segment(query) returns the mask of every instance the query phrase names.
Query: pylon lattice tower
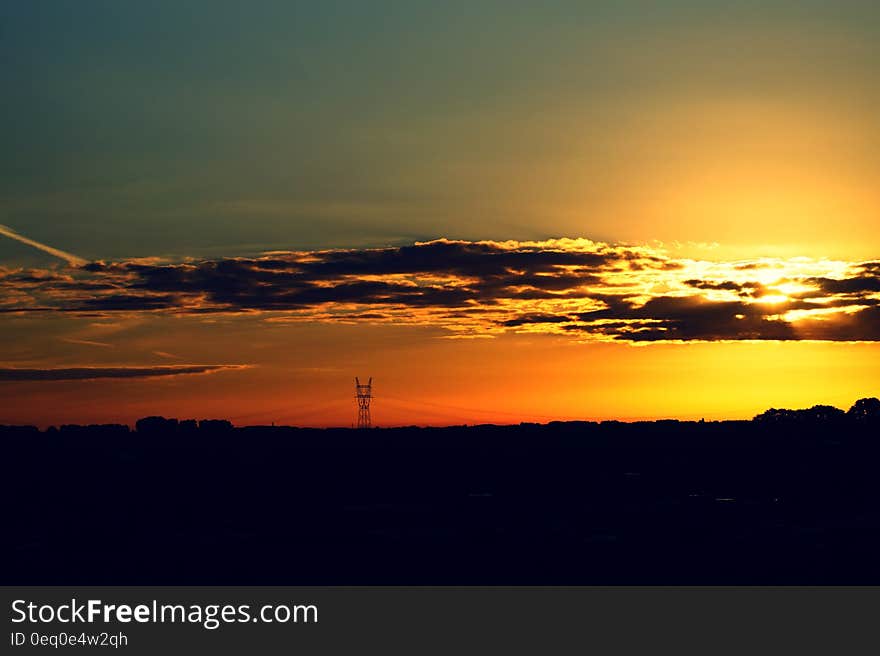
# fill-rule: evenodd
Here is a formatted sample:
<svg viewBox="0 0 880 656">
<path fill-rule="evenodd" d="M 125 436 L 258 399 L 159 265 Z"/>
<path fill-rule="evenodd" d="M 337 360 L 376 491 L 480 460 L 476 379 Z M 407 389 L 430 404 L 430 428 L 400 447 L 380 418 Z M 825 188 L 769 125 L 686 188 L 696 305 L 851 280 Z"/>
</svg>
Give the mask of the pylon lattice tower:
<svg viewBox="0 0 880 656">
<path fill-rule="evenodd" d="M 356 396 L 358 407 L 358 422 L 357 427 L 360 429 L 367 428 L 371 428 L 371 422 L 370 405 L 372 398 L 372 378 L 370 377 L 367 384 L 361 384 L 356 376 L 355 380 L 356 384 Z"/>
</svg>

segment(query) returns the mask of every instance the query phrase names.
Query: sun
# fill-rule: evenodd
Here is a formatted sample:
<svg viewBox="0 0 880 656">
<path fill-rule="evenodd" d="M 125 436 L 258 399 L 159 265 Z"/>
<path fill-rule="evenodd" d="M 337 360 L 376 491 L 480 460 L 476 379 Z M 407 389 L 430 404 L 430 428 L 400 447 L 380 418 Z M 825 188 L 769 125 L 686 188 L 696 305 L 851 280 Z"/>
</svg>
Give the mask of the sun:
<svg viewBox="0 0 880 656">
<path fill-rule="evenodd" d="M 764 304 L 773 305 L 789 302 L 791 298 L 785 295 L 781 294 L 769 294 L 760 297 L 756 299 L 756 302 Z"/>
</svg>

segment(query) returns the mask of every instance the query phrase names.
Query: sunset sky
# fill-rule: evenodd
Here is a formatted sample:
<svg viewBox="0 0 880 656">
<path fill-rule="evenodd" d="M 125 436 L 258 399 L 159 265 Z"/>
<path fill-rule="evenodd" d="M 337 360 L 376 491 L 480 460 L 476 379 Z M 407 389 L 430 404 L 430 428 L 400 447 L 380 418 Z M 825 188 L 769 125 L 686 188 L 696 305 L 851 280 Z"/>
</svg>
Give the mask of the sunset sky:
<svg viewBox="0 0 880 656">
<path fill-rule="evenodd" d="M 880 11 L 877 2 L 500 2 L 46 1 L 19 0 L 0 7 L 0 274 L 0 423 L 132 423 L 140 416 L 225 417 L 239 424 L 351 425 L 356 419 L 353 377 L 374 378 L 373 420 L 377 425 L 544 422 L 555 419 L 748 418 L 770 407 L 847 406 L 880 391 Z"/>
</svg>

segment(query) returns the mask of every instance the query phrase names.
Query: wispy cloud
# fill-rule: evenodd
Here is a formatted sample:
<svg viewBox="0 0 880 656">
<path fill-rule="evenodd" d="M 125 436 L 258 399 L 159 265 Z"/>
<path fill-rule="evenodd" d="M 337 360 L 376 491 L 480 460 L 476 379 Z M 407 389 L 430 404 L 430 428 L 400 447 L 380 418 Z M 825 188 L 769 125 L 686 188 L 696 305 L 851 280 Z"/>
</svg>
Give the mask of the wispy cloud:
<svg viewBox="0 0 880 656">
<path fill-rule="evenodd" d="M 247 365 L 180 365 L 176 366 L 131 367 L 84 367 L 62 368 L 0 368 L 0 381 L 52 381 L 83 380 L 113 378 L 117 379 L 159 377 L 211 373 L 224 370 L 245 369 Z"/>
<path fill-rule="evenodd" d="M 92 340 L 72 338 L 61 338 L 61 341 L 72 344 L 91 346 L 98 347 L 108 348 L 112 348 L 115 346 L 109 343 Z"/>
<path fill-rule="evenodd" d="M 168 359 L 181 359 L 181 356 L 171 353 L 164 351 L 159 350 L 155 350 L 151 352 L 156 356 Z"/>
<path fill-rule="evenodd" d="M 0 271 L 0 289 L 10 290 L 9 301 L 0 304 L 0 312 L 69 312 L 103 316 L 162 313 L 202 316 L 220 313 L 248 314 L 276 322 L 404 323 L 439 327 L 458 337 L 490 336 L 510 331 L 566 335 L 578 340 L 612 340 L 638 343 L 664 341 L 789 340 L 880 341 L 880 262 L 766 258 L 727 262 L 676 258 L 661 248 L 600 243 L 584 239 L 560 239 L 537 242 L 456 241 L 441 239 L 399 247 L 337 250 L 276 252 L 255 258 L 231 258 L 173 263 L 134 261 L 88 263 L 64 275 L 32 271 Z"/>
<path fill-rule="evenodd" d="M 81 266 L 87 263 L 85 259 L 64 251 L 31 239 L 19 233 L 7 226 L 0 224 L 0 234 L 16 241 L 30 246 L 66 261 L 70 266 Z"/>
</svg>

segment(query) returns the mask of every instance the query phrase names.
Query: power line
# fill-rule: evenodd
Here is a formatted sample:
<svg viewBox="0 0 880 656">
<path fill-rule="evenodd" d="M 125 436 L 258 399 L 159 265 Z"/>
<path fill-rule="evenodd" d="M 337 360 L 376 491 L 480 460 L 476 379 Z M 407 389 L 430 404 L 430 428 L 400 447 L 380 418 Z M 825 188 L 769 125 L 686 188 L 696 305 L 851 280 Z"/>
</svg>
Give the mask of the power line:
<svg viewBox="0 0 880 656">
<path fill-rule="evenodd" d="M 417 405 L 423 405 L 475 413 L 521 417 L 525 415 L 538 418 L 554 420 L 563 419 L 577 419 L 578 417 L 572 416 L 546 415 L 535 413 L 531 413 L 504 411 L 495 409 L 490 409 L 466 407 L 429 401 L 400 398 L 389 394 L 384 394 L 383 398 L 391 399 L 406 403 Z"/>
</svg>

